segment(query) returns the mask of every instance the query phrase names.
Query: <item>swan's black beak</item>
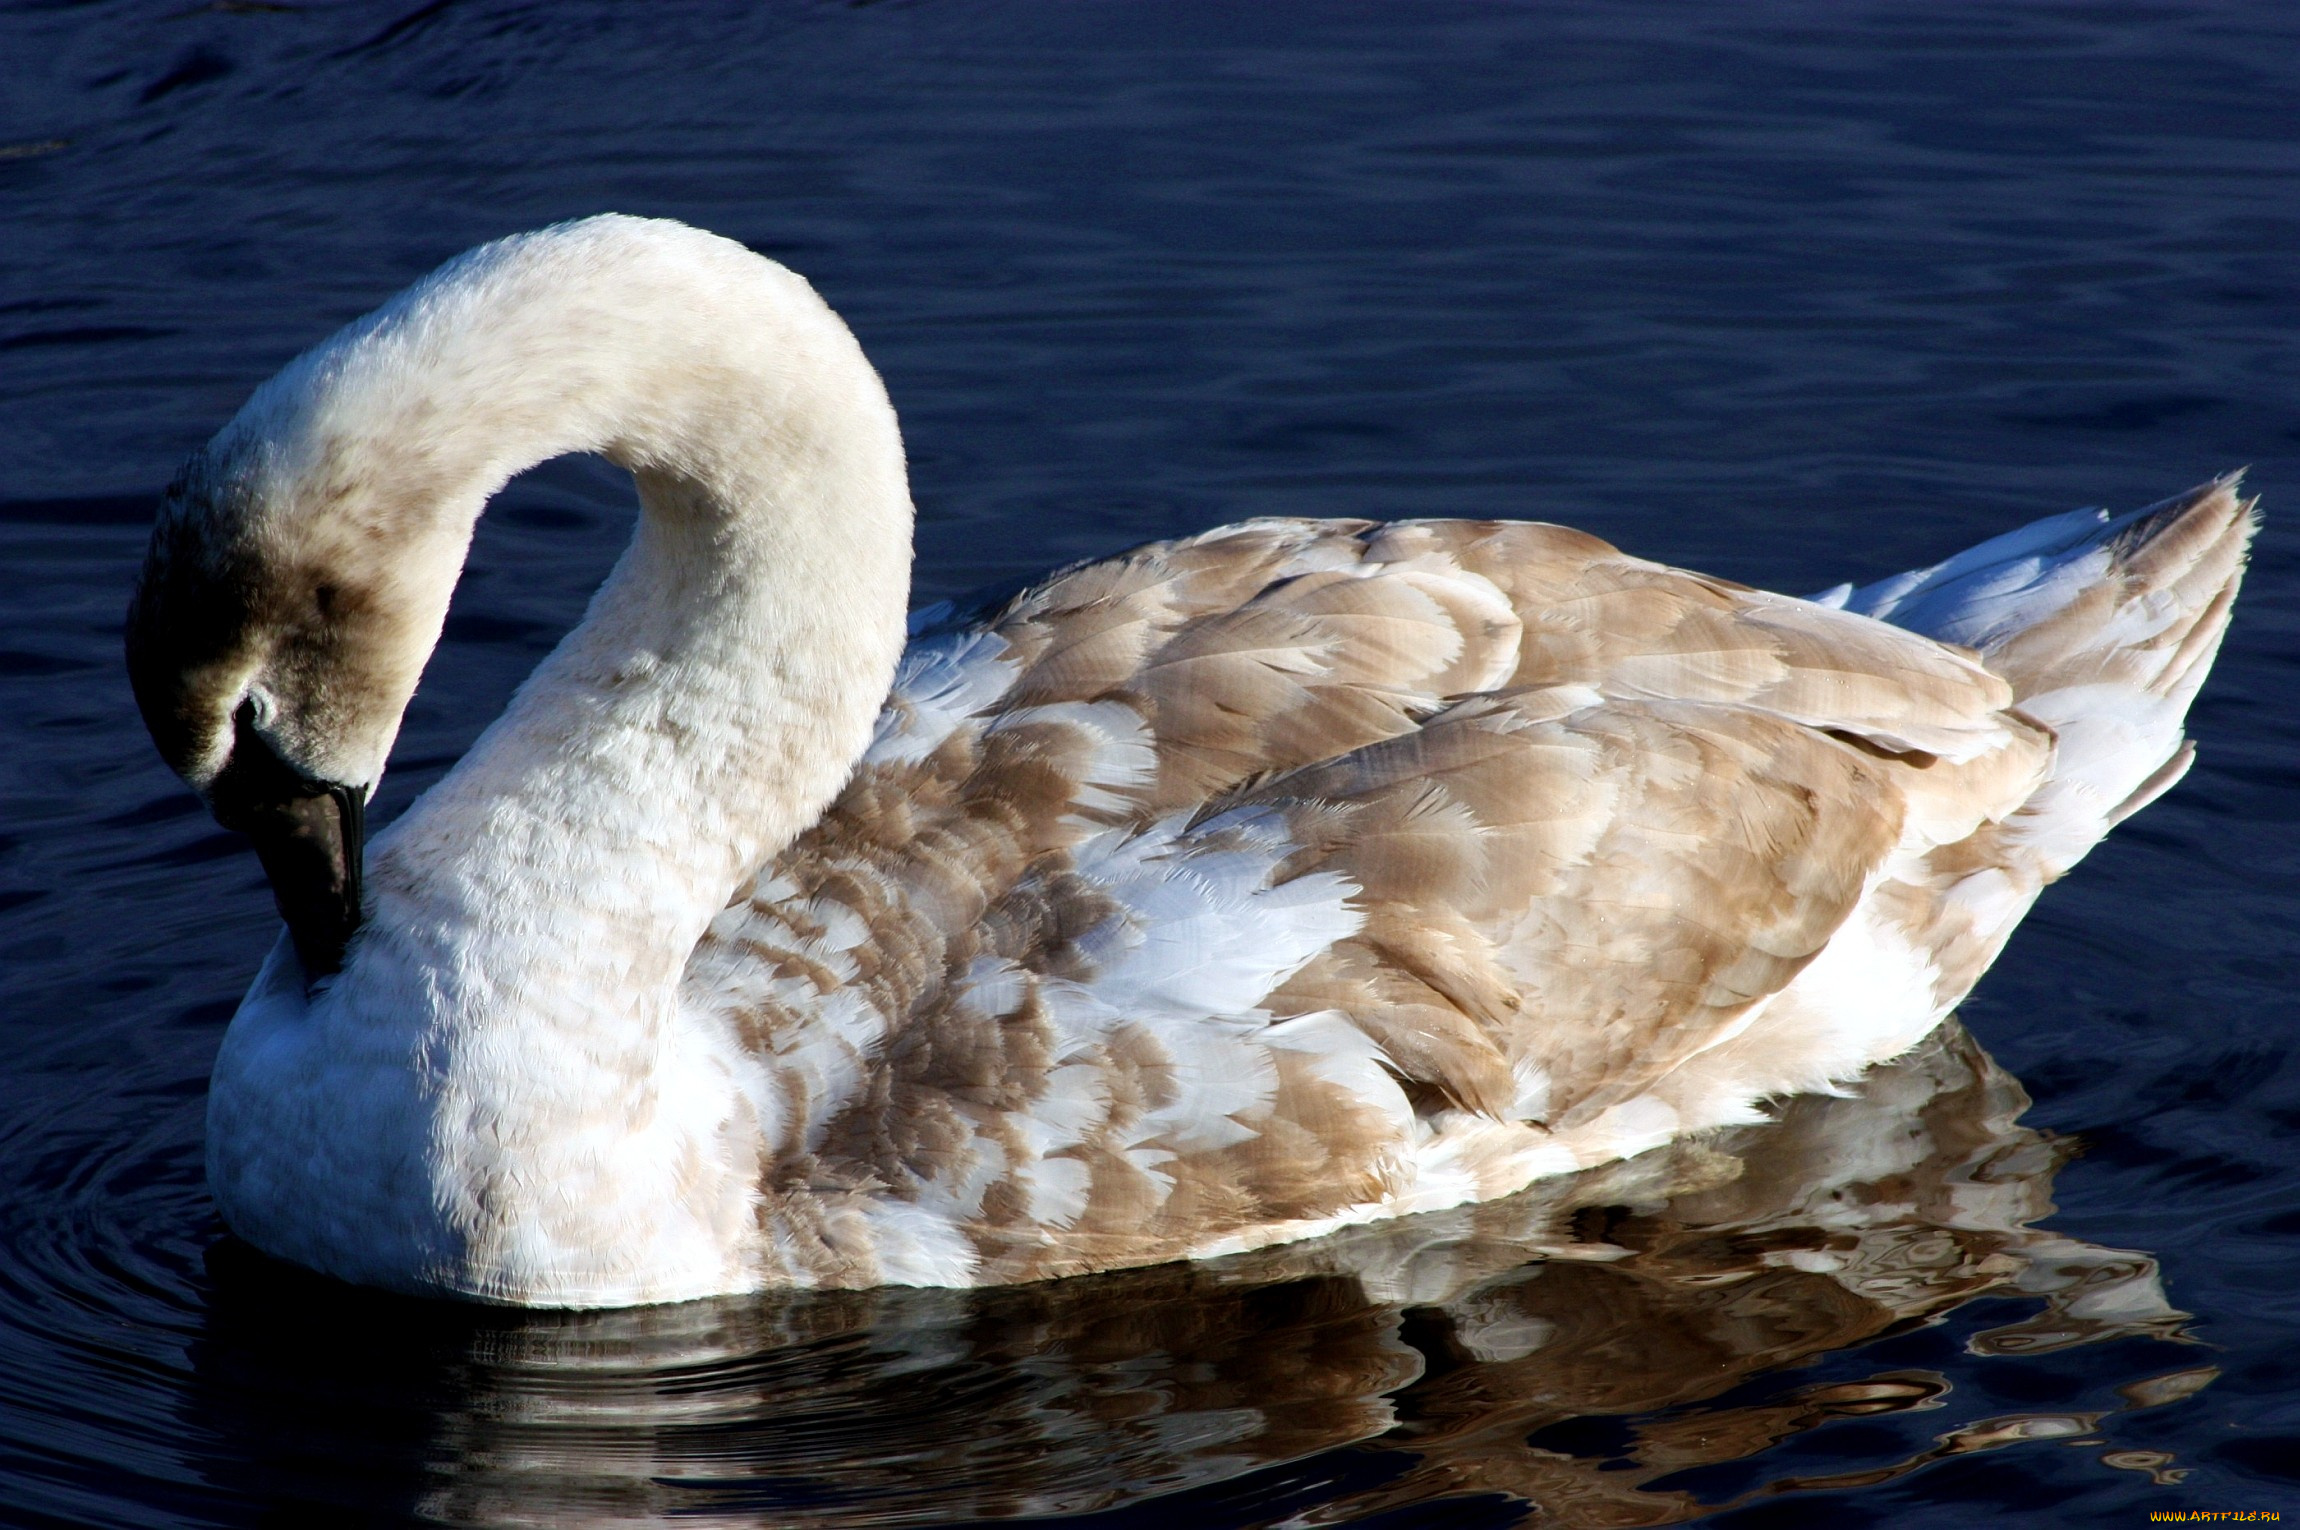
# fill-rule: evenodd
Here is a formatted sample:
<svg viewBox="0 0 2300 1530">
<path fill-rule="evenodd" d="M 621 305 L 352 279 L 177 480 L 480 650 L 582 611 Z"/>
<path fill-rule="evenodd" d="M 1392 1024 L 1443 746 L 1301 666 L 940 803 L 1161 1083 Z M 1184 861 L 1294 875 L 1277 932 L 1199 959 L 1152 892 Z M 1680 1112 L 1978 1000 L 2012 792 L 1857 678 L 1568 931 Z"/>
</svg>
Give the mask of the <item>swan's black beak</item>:
<svg viewBox="0 0 2300 1530">
<path fill-rule="evenodd" d="M 252 839 L 308 979 L 339 972 L 347 943 L 361 920 L 365 786 L 311 780 L 289 766 L 257 732 L 247 707 L 235 718 L 234 741 L 225 766 L 210 783 L 205 794 L 217 822 Z"/>
</svg>

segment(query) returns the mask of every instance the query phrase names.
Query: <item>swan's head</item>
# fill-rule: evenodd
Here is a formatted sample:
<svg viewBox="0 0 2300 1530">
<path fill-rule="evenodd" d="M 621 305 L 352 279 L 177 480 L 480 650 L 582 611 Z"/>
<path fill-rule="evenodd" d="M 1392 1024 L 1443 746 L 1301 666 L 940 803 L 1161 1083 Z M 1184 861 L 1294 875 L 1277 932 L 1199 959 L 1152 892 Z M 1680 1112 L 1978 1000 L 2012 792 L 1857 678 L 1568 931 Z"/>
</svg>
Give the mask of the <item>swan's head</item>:
<svg viewBox="0 0 2300 1530">
<path fill-rule="evenodd" d="M 145 723 L 165 761 L 199 793 L 219 822 L 252 838 L 308 975 L 337 971 L 360 914 L 363 815 L 427 656 L 435 644 L 468 540 L 471 517 L 441 511 L 439 490 L 411 463 L 380 475 L 374 443 L 328 431 L 297 399 L 308 396 L 315 357 L 307 357 L 271 383 L 186 467 L 164 496 L 126 627 L 130 680 Z"/>
<path fill-rule="evenodd" d="M 261 388 L 167 491 L 129 619 L 128 662 L 137 700 L 159 750 L 225 824 L 253 836 L 308 973 L 335 971 L 359 918 L 360 816 L 445 617 L 477 517 L 489 496 L 523 468 L 571 451 L 597 451 L 635 472 L 651 516 L 691 529 L 698 558 L 711 555 L 731 506 L 768 524 L 797 516 L 889 592 L 886 664 L 898 649 L 910 519 L 899 435 L 884 390 L 849 331 L 802 279 L 733 242 L 674 223 L 605 215 L 498 241 L 466 253 L 296 360 Z"/>
</svg>

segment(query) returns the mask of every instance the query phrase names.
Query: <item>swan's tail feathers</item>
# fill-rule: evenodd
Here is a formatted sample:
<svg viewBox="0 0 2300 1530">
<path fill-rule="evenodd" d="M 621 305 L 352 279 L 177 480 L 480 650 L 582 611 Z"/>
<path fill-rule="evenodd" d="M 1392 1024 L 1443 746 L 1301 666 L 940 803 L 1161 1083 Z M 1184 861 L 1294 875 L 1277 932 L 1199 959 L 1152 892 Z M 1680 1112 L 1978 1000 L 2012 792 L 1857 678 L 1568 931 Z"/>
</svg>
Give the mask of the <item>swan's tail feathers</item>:
<svg viewBox="0 0 2300 1530">
<path fill-rule="evenodd" d="M 2061 875 L 2113 826 L 2178 782 L 2194 756 L 2183 732 L 2184 717 L 2221 643 L 2257 522 L 2254 500 L 2239 496 L 2240 474 L 2231 474 L 2158 504 L 2114 518 L 2103 511 L 2081 511 L 2040 521 L 1967 550 L 1942 564 L 1821 597 L 1822 601 L 1974 649 L 2013 686 L 2017 707 L 2058 735 L 2053 775 L 2016 817 L 2019 835 L 2045 881 Z"/>
</svg>

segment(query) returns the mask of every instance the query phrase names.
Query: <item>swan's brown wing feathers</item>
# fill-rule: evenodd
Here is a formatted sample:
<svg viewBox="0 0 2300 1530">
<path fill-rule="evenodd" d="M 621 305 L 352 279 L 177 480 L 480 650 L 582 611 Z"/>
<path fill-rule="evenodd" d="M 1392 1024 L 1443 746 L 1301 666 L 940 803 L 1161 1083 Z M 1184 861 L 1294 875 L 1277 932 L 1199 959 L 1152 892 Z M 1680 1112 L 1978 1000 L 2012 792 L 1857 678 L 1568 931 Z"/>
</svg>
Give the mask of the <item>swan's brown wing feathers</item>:
<svg viewBox="0 0 2300 1530">
<path fill-rule="evenodd" d="M 1187 806 L 1250 777 L 1318 762 L 1408 730 L 1450 698 L 1509 688 L 1585 684 L 1617 699 L 1733 703 L 1866 738 L 1889 750 L 1963 757 L 1995 747 L 2011 689 L 1967 655 L 1882 624 L 1626 556 L 1596 538 L 1560 527 L 1516 522 L 1281 522 L 1255 522 L 1076 569 L 1021 598 L 993 624 L 1024 668 L 1010 696 L 1015 705 L 1121 697 L 1146 715 L 1158 738 L 1159 780 L 1152 808 Z"/>
<path fill-rule="evenodd" d="M 1791 979 L 1835 931 L 1902 830 L 1902 794 L 1883 763 L 1812 730 L 1762 712 L 1701 703 L 1605 701 L 1579 691 L 1531 690 L 1461 703 L 1416 732 L 1276 784 L 1307 847 L 1289 869 L 1338 871 L 1359 886 L 1366 927 L 1305 967 L 1269 1002 L 1278 1012 L 1340 1008 L 1375 1036 L 1404 1076 L 1466 1107 L 1499 1117 L 1523 1113 L 1560 1126 L 1632 1097 Z"/>
<path fill-rule="evenodd" d="M 934 1208 L 1004 1280 L 1167 1258 L 1256 1227 L 1303 1226 L 1408 1191 L 1416 1145 L 1453 1118 L 1522 1121 L 1516 1147 L 1618 1105 L 1732 1030 L 1822 947 L 1912 822 L 1971 823 L 2009 808 L 2050 741 L 2006 715 L 2007 687 L 1963 654 L 1865 620 L 1627 558 L 1593 537 L 1537 524 L 1255 522 L 1067 571 L 989 618 L 916 645 L 876 745 L 833 810 L 738 897 L 695 953 L 686 991 L 772 1066 L 769 1144 L 778 1244 L 809 1280 L 849 1285 L 893 1278 L 856 1227 L 891 1204 Z M 1469 1155 L 1456 1171 L 1522 1176 Z"/>
</svg>

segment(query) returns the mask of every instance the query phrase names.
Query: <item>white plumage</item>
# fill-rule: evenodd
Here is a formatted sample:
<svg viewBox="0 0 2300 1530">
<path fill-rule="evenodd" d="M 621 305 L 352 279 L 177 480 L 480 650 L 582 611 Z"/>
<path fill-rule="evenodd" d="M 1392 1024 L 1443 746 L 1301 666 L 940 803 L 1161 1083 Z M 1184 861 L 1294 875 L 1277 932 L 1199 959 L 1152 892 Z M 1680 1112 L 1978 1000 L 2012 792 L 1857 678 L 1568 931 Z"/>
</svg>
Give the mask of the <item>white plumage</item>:
<svg viewBox="0 0 2300 1530">
<path fill-rule="evenodd" d="M 131 633 L 131 670 L 162 750 L 222 811 L 262 755 L 294 803 L 372 789 L 485 499 L 513 472 L 565 450 L 598 450 L 634 471 L 645 516 L 591 610 L 459 765 L 372 846 L 358 934 L 316 981 L 284 937 L 229 1030 L 210 1094 L 210 1178 L 227 1221 L 258 1247 L 356 1281 L 530 1304 L 608 1306 L 775 1286 L 992 1283 L 1231 1251 L 1476 1200 L 1754 1115 L 1764 1097 L 1825 1087 L 1916 1044 L 1972 985 L 2042 885 L 2186 766 L 2181 720 L 2223 631 L 2253 521 L 2226 481 L 2121 520 L 2059 516 L 1897 579 L 1801 602 L 1638 561 L 1584 535 L 1533 523 L 1252 521 L 1072 569 L 993 607 L 904 619 L 911 517 L 892 409 L 849 333 L 796 276 L 723 240 L 672 224 L 602 217 L 476 250 L 289 367 L 198 458 L 161 518 Z"/>
</svg>

